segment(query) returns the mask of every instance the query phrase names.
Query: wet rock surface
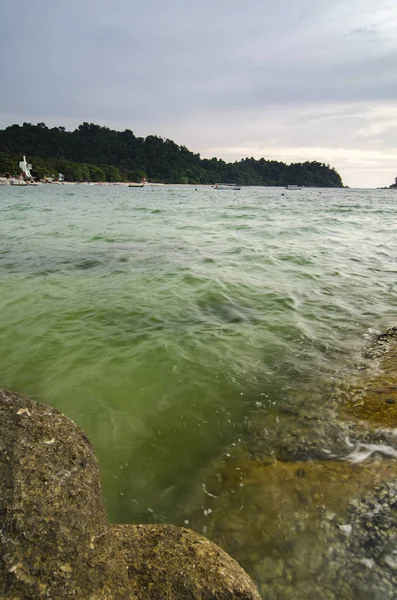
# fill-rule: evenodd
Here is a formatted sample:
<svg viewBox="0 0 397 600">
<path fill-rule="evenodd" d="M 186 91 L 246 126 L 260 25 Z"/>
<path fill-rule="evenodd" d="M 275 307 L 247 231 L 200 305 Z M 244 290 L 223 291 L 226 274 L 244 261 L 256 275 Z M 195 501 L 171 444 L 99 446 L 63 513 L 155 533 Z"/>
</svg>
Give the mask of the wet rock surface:
<svg viewBox="0 0 397 600">
<path fill-rule="evenodd" d="M 250 578 L 234 560 L 214 544 L 191 531 L 170 526 L 110 526 L 101 501 L 101 483 L 98 465 L 93 448 L 82 430 L 64 415 L 51 408 L 16 394 L 0 390 L 0 598 L 18 600 L 75 598 L 85 600 L 152 598 L 184 600 L 200 598 L 256 600 L 259 596 Z"/>
<path fill-rule="evenodd" d="M 216 480 L 207 481 L 201 505 L 190 513 L 190 526 L 202 531 L 233 555 L 252 577 L 258 586 L 263 598 L 285 599 L 290 598 L 373 598 L 392 599 L 397 574 L 389 568 L 386 557 L 394 557 L 397 518 L 395 502 L 397 466 L 394 461 L 378 461 L 353 465 L 341 462 L 282 462 L 249 461 L 248 457 L 235 460 L 231 457 L 227 467 L 218 470 Z M 362 581 L 368 592 L 356 592 Z"/>
<path fill-rule="evenodd" d="M 295 392 L 270 418 L 266 410 L 250 423 L 244 441 L 245 447 L 255 457 L 260 459 L 269 456 L 274 456 L 281 460 L 324 460 L 348 457 L 358 444 L 371 444 L 388 445 L 397 448 L 397 327 L 392 327 L 385 332 L 376 336 L 364 350 L 361 360 L 349 371 L 328 384 L 328 388 L 319 389 L 316 396 L 311 389 L 307 396 L 304 388 Z"/>
<path fill-rule="evenodd" d="M 189 521 L 189 526 L 203 533 L 233 555 L 253 578 L 263 599 L 286 600 L 292 598 L 324 600 L 332 599 L 393 600 L 397 597 L 397 423 L 394 416 L 397 385 L 397 328 L 392 328 L 373 340 L 356 368 L 339 380 L 327 397 L 305 397 L 304 393 L 272 414 L 265 411 L 251 422 L 239 444 L 233 444 L 202 477 L 202 495 L 181 518 Z"/>
<path fill-rule="evenodd" d="M 356 422 L 363 422 L 366 428 L 376 429 L 382 428 L 392 430 L 397 428 L 397 328 L 393 327 L 384 333 L 376 337 L 372 344 L 365 350 L 364 356 L 367 360 L 345 385 L 340 391 L 341 408 L 342 414 Z"/>
<path fill-rule="evenodd" d="M 128 571 L 132 587 L 138 597 L 143 600 L 155 600 L 159 599 L 170 600 L 176 598 L 204 600 L 218 599 L 261 600 L 259 595 L 247 574 L 229 555 L 207 539 L 185 528 L 180 528 L 170 525 L 113 525 L 112 530 L 120 545 L 124 558 L 128 565 Z"/>
</svg>

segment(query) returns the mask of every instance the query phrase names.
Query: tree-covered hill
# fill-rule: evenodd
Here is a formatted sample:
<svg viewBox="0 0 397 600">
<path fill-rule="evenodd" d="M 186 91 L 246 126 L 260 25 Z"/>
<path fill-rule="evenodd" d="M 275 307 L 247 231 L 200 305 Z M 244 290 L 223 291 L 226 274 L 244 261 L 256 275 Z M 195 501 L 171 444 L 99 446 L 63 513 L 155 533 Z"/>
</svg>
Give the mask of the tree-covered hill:
<svg viewBox="0 0 397 600">
<path fill-rule="evenodd" d="M 67 181 L 139 181 L 143 175 L 153 182 L 176 183 L 209 184 L 220 182 L 235 182 L 242 185 L 284 186 L 289 184 L 324 187 L 343 187 L 340 175 L 328 165 L 316 161 L 310 162 L 286 164 L 278 161 L 248 158 L 230 164 L 218 158 L 205 159 L 170 140 L 153 135 L 144 138 L 135 136 L 131 130 L 121 132 L 90 123 L 83 123 L 73 131 L 66 131 L 64 127 L 49 128 L 43 123 L 33 124 L 25 123 L 21 125 L 12 125 L 0 131 L 0 174 L 17 174 L 19 161 L 24 154 L 33 165 L 33 174 L 39 178 L 63 173 Z"/>
</svg>

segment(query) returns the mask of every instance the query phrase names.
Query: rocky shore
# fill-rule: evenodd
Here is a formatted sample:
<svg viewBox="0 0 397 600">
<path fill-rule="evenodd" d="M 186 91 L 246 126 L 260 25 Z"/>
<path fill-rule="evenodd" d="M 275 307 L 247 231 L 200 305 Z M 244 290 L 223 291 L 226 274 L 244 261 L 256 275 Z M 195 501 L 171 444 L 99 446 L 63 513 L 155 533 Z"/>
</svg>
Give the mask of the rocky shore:
<svg viewBox="0 0 397 600">
<path fill-rule="evenodd" d="M 110 525 L 101 500 L 101 483 L 98 465 L 93 448 L 83 431 L 68 418 L 54 409 L 11 392 L 0 390 L 0 598 L 18 600 L 75 598 L 84 600 L 165 599 L 225 599 L 258 600 L 259 596 L 250 578 L 232 558 L 210 541 L 184 528 L 156 525 Z"/>
<path fill-rule="evenodd" d="M 288 401 L 272 416 L 265 411 L 252 420 L 238 443 L 233 444 L 202 477 L 201 497 L 197 489 L 188 512 L 189 526 L 206 534 L 234 556 L 253 578 L 265 600 L 307 599 L 320 600 L 396 600 L 397 591 L 397 328 L 391 328 L 374 338 L 353 370 L 347 370 L 326 398 L 309 396 L 300 390 L 297 398 Z"/>
<path fill-rule="evenodd" d="M 397 328 L 392 328 L 374 338 L 354 368 L 346 371 L 326 398 L 299 390 L 273 414 L 265 410 L 250 421 L 245 432 L 202 475 L 200 490 L 196 490 L 180 519 L 181 528 L 170 525 L 110 525 L 101 502 L 101 482 L 95 452 L 82 430 L 58 411 L 14 393 L 0 391 L 0 543 L 0 598 L 20 599 L 52 598 L 123 599 L 260 599 L 256 585 L 263 600 L 396 600 L 397 580 Z"/>
</svg>

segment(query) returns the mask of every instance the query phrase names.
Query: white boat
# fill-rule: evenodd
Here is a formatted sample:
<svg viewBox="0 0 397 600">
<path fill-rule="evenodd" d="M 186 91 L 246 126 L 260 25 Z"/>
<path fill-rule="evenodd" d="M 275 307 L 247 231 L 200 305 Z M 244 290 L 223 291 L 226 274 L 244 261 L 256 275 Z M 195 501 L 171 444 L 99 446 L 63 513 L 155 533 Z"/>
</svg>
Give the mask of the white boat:
<svg viewBox="0 0 397 600">
<path fill-rule="evenodd" d="M 302 188 L 302 186 L 296 185 L 288 185 L 287 184 L 286 189 L 291 190 L 301 190 Z"/>
<path fill-rule="evenodd" d="M 215 184 L 211 186 L 213 189 L 218 190 L 239 190 L 242 188 L 236 184 L 232 183 L 218 183 L 220 184 Z"/>
</svg>

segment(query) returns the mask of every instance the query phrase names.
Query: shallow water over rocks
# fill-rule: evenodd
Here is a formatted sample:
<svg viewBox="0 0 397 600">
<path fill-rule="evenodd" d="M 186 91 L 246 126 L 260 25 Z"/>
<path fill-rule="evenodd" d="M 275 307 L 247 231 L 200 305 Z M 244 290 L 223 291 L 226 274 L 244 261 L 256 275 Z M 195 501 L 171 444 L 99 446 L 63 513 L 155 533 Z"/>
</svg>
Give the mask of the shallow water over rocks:
<svg viewBox="0 0 397 600">
<path fill-rule="evenodd" d="M 189 526 L 204 532 L 237 558 L 254 579 L 264 598 L 284 599 L 295 598 L 393 599 L 397 584 L 397 421 L 393 411 L 394 403 L 387 402 L 396 386 L 397 378 L 397 328 L 393 328 L 375 338 L 364 353 L 365 357 L 352 371 L 346 373 L 330 398 L 327 409 L 310 412 L 307 400 L 301 399 L 301 411 L 292 412 L 295 417 L 293 429 L 288 427 L 291 410 L 286 410 L 287 426 L 282 412 L 277 417 L 277 434 L 270 435 L 263 416 L 257 423 L 253 418 L 248 435 L 240 437 L 239 444 L 233 444 L 203 475 L 201 497 L 189 511 Z M 367 406 L 369 419 L 362 418 Z M 377 386 L 377 394 L 373 394 L 374 378 Z"/>
</svg>

